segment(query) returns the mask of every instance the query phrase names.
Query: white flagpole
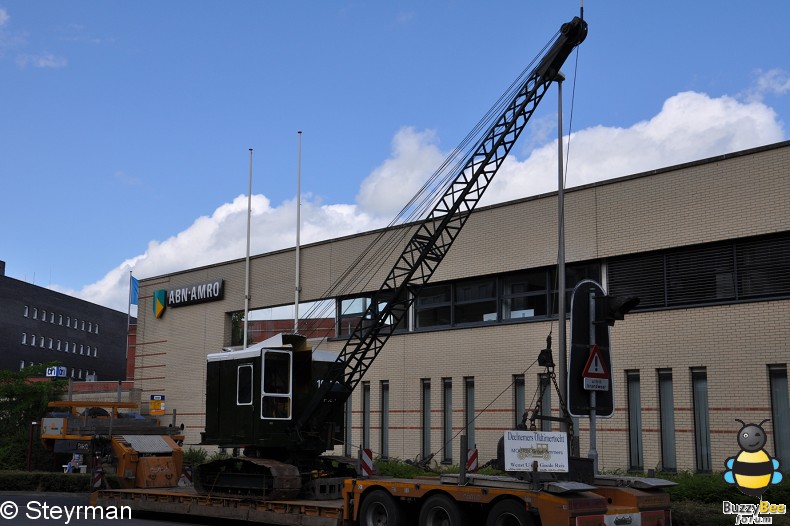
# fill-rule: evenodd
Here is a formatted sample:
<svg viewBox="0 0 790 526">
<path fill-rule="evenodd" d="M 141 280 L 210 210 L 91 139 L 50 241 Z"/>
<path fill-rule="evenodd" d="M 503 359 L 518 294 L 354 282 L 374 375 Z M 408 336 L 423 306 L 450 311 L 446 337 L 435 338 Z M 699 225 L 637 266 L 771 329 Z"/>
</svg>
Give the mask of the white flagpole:
<svg viewBox="0 0 790 526">
<path fill-rule="evenodd" d="M 247 349 L 248 329 L 248 320 L 250 293 L 250 236 L 251 214 L 251 197 L 252 175 L 252 161 L 253 149 L 250 147 L 249 170 L 248 195 L 247 228 L 246 253 L 246 262 L 245 293 L 244 314 L 243 349 Z"/>
<path fill-rule="evenodd" d="M 298 333 L 299 323 L 300 280 L 300 229 L 301 223 L 300 219 L 301 199 L 301 148 L 302 130 L 298 131 L 298 161 L 297 184 L 297 189 L 296 240 L 296 253 L 295 288 L 294 319 L 294 333 Z"/>
</svg>

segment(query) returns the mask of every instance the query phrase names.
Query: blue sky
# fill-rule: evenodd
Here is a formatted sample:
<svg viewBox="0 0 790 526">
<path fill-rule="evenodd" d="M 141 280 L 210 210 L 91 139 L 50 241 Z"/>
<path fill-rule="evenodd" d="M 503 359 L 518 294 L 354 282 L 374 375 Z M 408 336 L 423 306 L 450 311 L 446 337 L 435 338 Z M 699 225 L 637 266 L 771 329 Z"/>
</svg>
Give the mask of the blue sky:
<svg viewBox="0 0 790 526">
<path fill-rule="evenodd" d="M 309 242 L 383 226 L 561 26 L 579 12 L 579 0 L 382 2 L 340 1 L 132 2 L 0 0 L 0 169 L 2 173 L 0 253 L 8 275 L 126 311 L 128 270 L 143 278 L 244 256 L 249 148 L 254 148 L 253 254 L 294 245 L 298 129 L 302 131 L 302 241 Z M 589 0 L 584 4 L 590 35 L 562 70 L 576 84 L 568 181 L 571 186 L 785 140 L 790 116 L 790 67 L 785 36 L 790 9 L 785 1 L 766 1 L 746 11 L 743 4 L 721 2 Z M 556 190 L 556 89 L 543 102 L 487 196 L 487 203 Z M 572 83 L 565 82 L 565 133 L 570 127 Z"/>
</svg>

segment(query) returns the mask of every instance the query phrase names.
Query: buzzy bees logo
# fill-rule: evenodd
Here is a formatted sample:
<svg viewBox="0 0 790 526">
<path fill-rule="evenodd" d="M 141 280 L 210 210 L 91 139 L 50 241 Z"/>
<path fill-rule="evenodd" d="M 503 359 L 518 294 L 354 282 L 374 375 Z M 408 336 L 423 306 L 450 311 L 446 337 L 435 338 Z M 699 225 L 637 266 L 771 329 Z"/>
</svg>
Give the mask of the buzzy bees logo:
<svg viewBox="0 0 790 526">
<path fill-rule="evenodd" d="M 783 478 L 780 468 L 780 461 L 770 456 L 764 449 L 767 442 L 766 433 L 762 425 L 769 420 L 764 420 L 759 424 L 747 424 L 741 420 L 736 419 L 742 426 L 738 433 L 738 441 L 741 451 L 736 456 L 728 458 L 725 463 L 727 470 L 724 474 L 725 482 L 735 485 L 743 494 L 760 498 L 759 504 L 734 504 L 727 501 L 723 501 L 723 514 L 737 515 L 735 524 L 772 524 L 772 517 L 764 517 L 759 514 L 786 514 L 786 504 L 773 504 L 762 500 L 762 495 L 769 486 L 779 484 Z"/>
</svg>

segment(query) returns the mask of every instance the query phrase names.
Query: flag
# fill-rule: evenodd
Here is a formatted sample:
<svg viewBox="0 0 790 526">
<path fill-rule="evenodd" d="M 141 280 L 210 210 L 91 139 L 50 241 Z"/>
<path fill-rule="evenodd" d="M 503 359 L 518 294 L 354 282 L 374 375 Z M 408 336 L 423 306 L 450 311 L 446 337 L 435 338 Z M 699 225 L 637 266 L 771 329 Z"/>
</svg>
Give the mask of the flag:
<svg viewBox="0 0 790 526">
<path fill-rule="evenodd" d="M 138 305 L 139 284 L 138 280 L 130 275 L 130 304 Z"/>
</svg>

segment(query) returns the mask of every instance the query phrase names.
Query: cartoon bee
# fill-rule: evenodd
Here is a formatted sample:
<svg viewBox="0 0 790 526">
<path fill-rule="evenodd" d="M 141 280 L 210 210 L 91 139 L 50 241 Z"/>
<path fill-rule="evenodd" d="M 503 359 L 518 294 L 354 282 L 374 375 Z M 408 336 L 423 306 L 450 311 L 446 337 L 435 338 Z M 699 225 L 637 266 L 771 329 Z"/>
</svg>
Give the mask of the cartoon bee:
<svg viewBox="0 0 790 526">
<path fill-rule="evenodd" d="M 746 424 L 741 420 L 735 419 L 743 425 L 738 434 L 738 441 L 741 451 L 737 456 L 728 458 L 725 463 L 727 470 L 724 474 L 724 480 L 729 484 L 735 484 L 742 493 L 752 496 L 761 497 L 767 487 L 772 484 L 779 484 L 784 476 L 779 470 L 780 466 L 779 460 L 772 457 L 764 450 L 767 439 L 765 431 L 761 425 L 770 420 L 764 420 L 759 424 Z"/>
</svg>

